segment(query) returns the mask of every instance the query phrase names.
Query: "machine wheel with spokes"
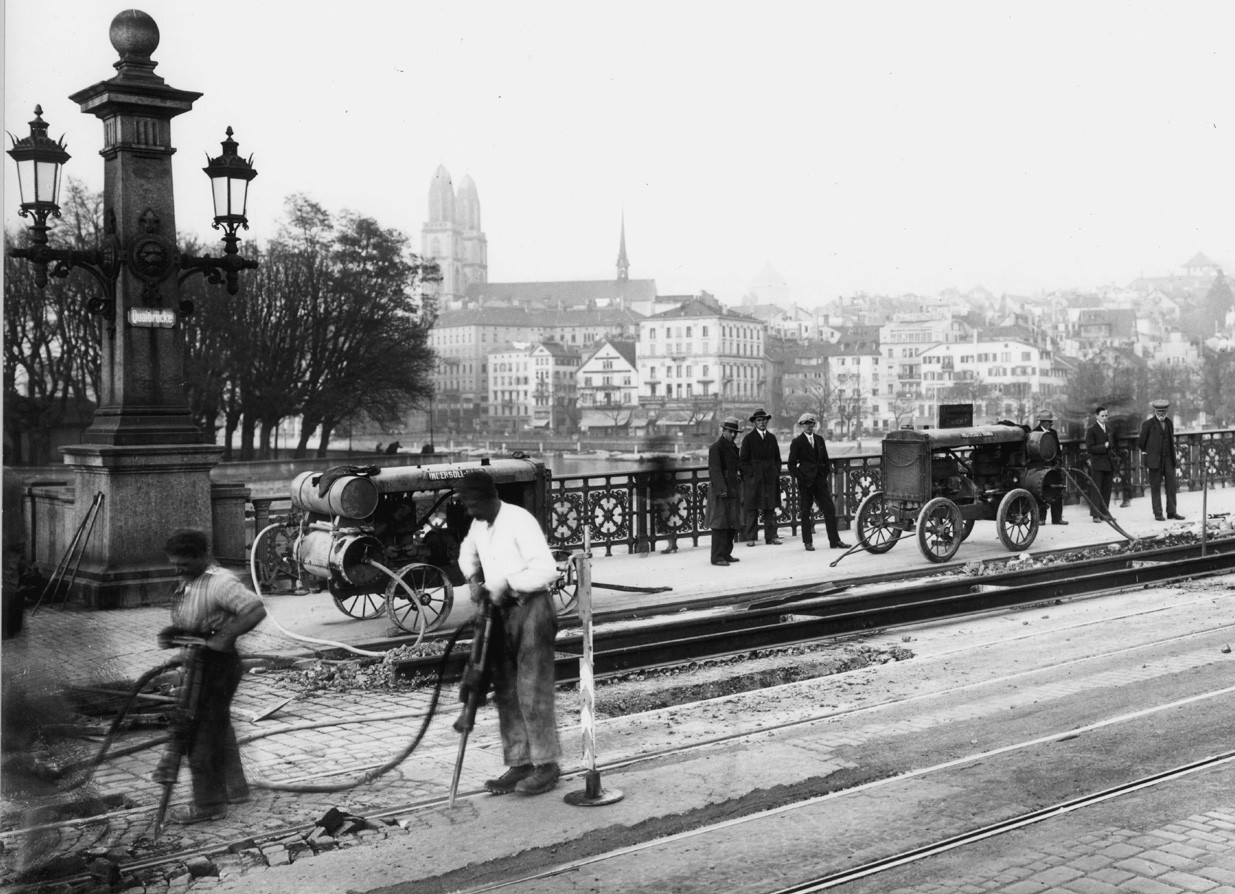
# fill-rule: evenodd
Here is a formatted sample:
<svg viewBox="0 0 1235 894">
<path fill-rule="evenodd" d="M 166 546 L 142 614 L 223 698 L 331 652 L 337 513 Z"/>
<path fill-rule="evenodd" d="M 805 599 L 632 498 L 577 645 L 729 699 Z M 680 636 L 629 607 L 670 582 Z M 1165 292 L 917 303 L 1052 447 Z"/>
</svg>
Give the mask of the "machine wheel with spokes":
<svg viewBox="0 0 1235 894">
<path fill-rule="evenodd" d="M 1040 520 L 1038 503 L 1031 493 L 1023 488 L 1017 488 L 1008 492 L 1001 501 L 997 513 L 997 529 L 1000 540 L 1007 549 L 1014 552 L 1026 549 L 1034 542 L 1040 526 Z"/>
<path fill-rule="evenodd" d="M 364 620 L 375 618 L 381 615 L 384 609 L 386 600 L 383 594 L 366 592 L 357 594 L 340 596 L 336 594 L 332 594 L 335 606 L 343 613 L 351 617 Z"/>
<path fill-rule="evenodd" d="M 888 512 L 882 491 L 874 491 L 865 497 L 859 505 L 855 523 L 858 536 L 864 548 L 869 552 L 877 554 L 887 553 L 896 543 L 902 534 L 896 514 Z"/>
<path fill-rule="evenodd" d="M 944 497 L 936 497 L 928 502 L 922 509 L 917 520 L 917 535 L 920 548 L 924 556 L 933 562 L 940 563 L 948 561 L 955 555 L 962 542 L 964 523 L 959 505 Z"/>
<path fill-rule="evenodd" d="M 558 616 L 566 615 L 577 606 L 578 592 L 578 582 L 576 565 L 570 551 L 564 550 L 554 550 L 553 555 L 558 564 L 559 576 L 548 588 L 551 602 Z"/>
<path fill-rule="evenodd" d="M 396 626 L 410 633 L 418 632 L 418 615 L 423 612 L 424 632 L 435 631 L 444 623 L 453 606 L 453 586 L 441 569 L 433 565 L 413 563 L 398 569 L 397 576 L 398 580 L 392 579 L 388 582 L 385 592 L 385 606 L 388 617 Z"/>
</svg>

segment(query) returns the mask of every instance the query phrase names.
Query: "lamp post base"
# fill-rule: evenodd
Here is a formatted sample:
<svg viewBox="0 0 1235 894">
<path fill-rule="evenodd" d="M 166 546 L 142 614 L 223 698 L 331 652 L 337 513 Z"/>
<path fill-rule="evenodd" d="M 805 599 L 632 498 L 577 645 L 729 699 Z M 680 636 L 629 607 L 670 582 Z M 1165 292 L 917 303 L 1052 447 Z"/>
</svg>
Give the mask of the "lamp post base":
<svg viewBox="0 0 1235 894">
<path fill-rule="evenodd" d="M 102 494 L 101 510 L 88 539 L 77 544 L 68 599 L 92 608 L 113 608 L 162 603 L 169 600 L 175 580 L 161 549 L 167 536 L 178 527 L 198 527 L 214 538 L 211 471 L 222 454 L 222 447 L 207 444 L 124 447 L 84 444 L 62 448 L 68 468 L 72 470 L 72 484 L 54 493 L 48 489 L 34 495 L 36 541 L 33 545 L 36 563 L 49 574 L 72 548 L 74 535 L 97 494 Z"/>
</svg>

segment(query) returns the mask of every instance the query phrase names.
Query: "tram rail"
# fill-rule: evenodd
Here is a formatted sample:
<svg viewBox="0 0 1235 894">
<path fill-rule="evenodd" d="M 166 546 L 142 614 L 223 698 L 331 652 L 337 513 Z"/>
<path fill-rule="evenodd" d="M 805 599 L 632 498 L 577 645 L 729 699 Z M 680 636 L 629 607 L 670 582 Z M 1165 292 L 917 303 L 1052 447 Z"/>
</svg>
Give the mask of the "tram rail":
<svg viewBox="0 0 1235 894">
<path fill-rule="evenodd" d="M 1235 567 L 1235 539 L 1207 543 L 1204 556 L 1199 545 L 1180 545 L 1141 552 L 1007 571 L 987 576 L 938 579 L 940 567 L 932 569 L 934 580 L 903 587 L 883 586 L 864 593 L 825 584 L 773 589 L 738 605 L 728 614 L 661 622 L 628 630 L 598 631 L 597 665 L 599 674 L 621 674 L 632 669 L 793 644 L 847 633 L 1019 605 L 1028 605 L 1229 572 Z M 180 862 L 196 855 L 219 852 L 217 848 L 152 855 L 123 865 L 125 874 Z M 445 804 L 445 797 L 431 797 L 366 814 L 373 819 L 399 816 Z M 560 641 L 559 678 L 569 680 L 572 667 L 577 669 L 578 656 L 563 651 L 579 639 L 568 635 Z M 269 841 L 314 828 L 303 822 L 236 841 Z M 147 807 L 123 812 L 139 814 Z"/>
<path fill-rule="evenodd" d="M 743 611 L 682 617 L 621 629 L 595 628 L 592 666 L 598 678 L 759 650 L 780 648 L 846 634 L 972 613 L 1079 597 L 1097 593 L 1228 572 L 1235 568 L 1235 538 L 1201 545 L 1190 544 L 1006 571 L 981 577 L 950 577 L 902 587 L 885 586 L 871 592 L 854 592 L 854 588 L 818 584 L 771 590 L 746 603 Z M 559 683 L 576 683 L 583 638 L 575 632 L 558 638 L 555 671 Z M 414 657 L 395 662 L 395 672 L 405 676 L 430 673 L 440 662 L 440 657 Z M 462 673 L 463 655 L 450 662 L 448 674 Z"/>
</svg>

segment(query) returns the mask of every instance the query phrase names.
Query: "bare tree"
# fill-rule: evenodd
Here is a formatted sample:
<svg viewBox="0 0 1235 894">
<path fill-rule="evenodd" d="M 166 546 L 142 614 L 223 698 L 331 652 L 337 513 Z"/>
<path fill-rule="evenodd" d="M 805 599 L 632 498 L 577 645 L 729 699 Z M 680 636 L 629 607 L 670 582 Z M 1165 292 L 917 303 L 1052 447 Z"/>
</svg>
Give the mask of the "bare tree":
<svg viewBox="0 0 1235 894">
<path fill-rule="evenodd" d="M 38 289 L 31 264 L 10 254 L 20 238 L 6 232 L 4 272 L 4 379 L 6 440 L 17 448 L 25 438 L 31 440 L 32 456 L 11 455 L 10 461 L 46 461 L 48 430 L 64 422 L 73 410 L 89 409 L 97 400 L 100 384 L 100 318 L 86 311 L 91 300 L 101 297 L 97 282 L 83 271 L 70 271 L 64 278 L 53 274 L 46 288 Z M 103 236 L 101 195 L 88 192 L 78 181 L 68 180 L 60 224 L 53 229 L 52 237 L 57 247 L 84 250 L 96 248 Z"/>
<path fill-rule="evenodd" d="M 1201 405 L 1207 416 L 1207 424 L 1211 427 L 1219 426 L 1226 427 L 1235 417 L 1235 351 L 1226 350 L 1216 351 L 1207 349 L 1203 354 L 1198 378 L 1200 387 Z"/>
</svg>

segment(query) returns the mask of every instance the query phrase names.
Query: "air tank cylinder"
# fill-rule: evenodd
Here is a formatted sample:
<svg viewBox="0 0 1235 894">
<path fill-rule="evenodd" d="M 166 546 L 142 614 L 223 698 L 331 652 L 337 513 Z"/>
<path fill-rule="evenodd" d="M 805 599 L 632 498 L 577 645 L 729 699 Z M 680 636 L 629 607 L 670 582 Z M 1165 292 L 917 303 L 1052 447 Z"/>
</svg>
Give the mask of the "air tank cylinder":
<svg viewBox="0 0 1235 894">
<path fill-rule="evenodd" d="M 321 494 L 314 480 L 320 473 L 309 471 L 298 474 L 292 481 L 291 500 L 294 508 L 323 515 L 338 516 L 354 519 L 366 519 L 377 509 L 379 494 L 376 484 L 370 477 L 351 475 L 341 476 L 331 483 L 325 494 Z"/>
<path fill-rule="evenodd" d="M 366 586 L 382 579 L 382 573 L 369 562 L 370 558 L 384 563 L 385 551 L 381 542 L 374 535 L 354 532 L 341 533 L 315 529 L 308 531 L 297 540 L 295 550 L 296 560 L 305 571 L 316 577 L 327 580 L 340 579 L 351 586 Z"/>
</svg>

